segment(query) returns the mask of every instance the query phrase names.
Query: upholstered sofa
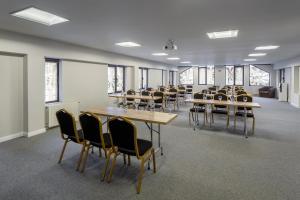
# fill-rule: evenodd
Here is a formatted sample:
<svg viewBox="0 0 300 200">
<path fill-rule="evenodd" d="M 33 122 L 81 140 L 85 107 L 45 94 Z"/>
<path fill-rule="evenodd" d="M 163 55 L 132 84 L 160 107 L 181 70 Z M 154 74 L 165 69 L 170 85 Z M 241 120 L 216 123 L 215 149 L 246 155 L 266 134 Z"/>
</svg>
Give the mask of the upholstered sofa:
<svg viewBox="0 0 300 200">
<path fill-rule="evenodd" d="M 275 98 L 275 93 L 276 89 L 274 87 L 270 86 L 266 86 L 259 89 L 259 96 L 262 97 L 271 98 Z"/>
</svg>

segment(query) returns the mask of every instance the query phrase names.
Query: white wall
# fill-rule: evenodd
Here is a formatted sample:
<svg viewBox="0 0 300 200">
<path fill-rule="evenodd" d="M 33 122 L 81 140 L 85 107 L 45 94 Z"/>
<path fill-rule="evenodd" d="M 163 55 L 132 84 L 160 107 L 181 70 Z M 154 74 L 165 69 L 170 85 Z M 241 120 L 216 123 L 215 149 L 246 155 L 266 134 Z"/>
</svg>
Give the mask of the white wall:
<svg viewBox="0 0 300 200">
<path fill-rule="evenodd" d="M 62 100 L 67 102 L 71 101 L 80 101 L 80 110 L 98 106 L 104 106 L 108 103 L 107 90 L 107 65 L 96 64 L 79 62 L 66 61 L 62 61 L 61 68 L 62 74 L 61 72 L 62 79 L 61 83 Z"/>
<path fill-rule="evenodd" d="M 1 137 L 2 138 L 12 138 L 23 134 L 23 73 L 23 57 L 16 56 L 12 55 L 0 55 L 0 89 L 1 93 L 0 104 L 0 141 L 2 141 Z"/>
<path fill-rule="evenodd" d="M 159 88 L 157 87 L 162 85 L 162 70 L 154 69 L 149 69 L 148 72 L 148 87 L 155 88 Z"/>
<path fill-rule="evenodd" d="M 249 79 L 250 67 L 246 64 L 244 67 L 244 86 L 245 90 L 255 95 L 258 94 L 258 89 L 262 87 L 263 86 L 250 86 L 249 83 Z M 225 78 L 225 66 L 215 66 L 215 85 L 221 87 L 225 86 L 226 83 Z M 272 65 L 254 65 L 261 69 L 270 73 L 270 85 L 272 86 L 276 86 L 276 72 L 277 71 L 273 70 Z M 206 89 L 212 85 L 198 85 L 198 67 L 193 67 L 194 75 L 194 82 L 193 87 L 195 92 L 200 92 L 204 89 Z M 186 67 L 180 67 L 179 69 L 179 73 L 188 68 Z M 179 80 L 179 76 L 178 74 L 178 78 Z"/>
<path fill-rule="evenodd" d="M 25 97 L 26 107 L 25 107 L 27 122 L 25 126 L 28 133 L 34 133 L 36 134 L 44 131 L 45 119 L 44 106 L 44 67 L 45 57 L 69 60 L 76 60 L 92 62 L 100 64 L 101 63 L 118 64 L 120 65 L 133 66 L 134 82 L 133 87 L 138 87 L 138 79 L 136 78 L 138 73 L 138 67 L 142 66 L 145 67 L 169 69 L 167 67 L 174 67 L 160 63 L 112 53 L 65 43 L 21 34 L 0 30 L 0 52 L 8 52 L 21 54 L 25 55 L 24 71 L 25 70 L 24 88 L 26 92 Z"/>
</svg>

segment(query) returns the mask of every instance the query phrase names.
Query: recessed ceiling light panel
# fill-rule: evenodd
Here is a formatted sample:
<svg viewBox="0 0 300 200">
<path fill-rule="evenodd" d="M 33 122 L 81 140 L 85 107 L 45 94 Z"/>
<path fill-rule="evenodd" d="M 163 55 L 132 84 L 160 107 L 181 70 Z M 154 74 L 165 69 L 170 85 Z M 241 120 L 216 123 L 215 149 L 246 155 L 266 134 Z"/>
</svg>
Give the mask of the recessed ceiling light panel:
<svg viewBox="0 0 300 200">
<path fill-rule="evenodd" d="M 180 58 L 176 57 L 170 57 L 166 59 L 170 60 L 180 60 Z"/>
<path fill-rule="evenodd" d="M 271 45 L 267 46 L 260 46 L 255 48 L 255 50 L 271 50 L 279 48 L 281 46 L 274 46 Z"/>
<path fill-rule="evenodd" d="M 210 39 L 214 39 L 229 38 L 237 37 L 238 35 L 239 30 L 227 30 L 229 31 L 215 32 L 207 33 L 207 34 Z"/>
<path fill-rule="evenodd" d="M 17 17 L 31 21 L 43 24 L 49 26 L 69 21 L 68 19 L 61 17 L 45 11 L 38 9 L 34 7 L 30 7 L 25 9 L 11 13 L 11 15 Z"/>
<path fill-rule="evenodd" d="M 265 56 L 268 54 L 264 53 L 254 53 L 247 55 L 250 57 L 258 57 Z"/>
<path fill-rule="evenodd" d="M 244 59 L 244 61 L 248 62 L 252 62 L 257 60 L 255 59 Z"/>
<path fill-rule="evenodd" d="M 153 56 L 167 56 L 169 54 L 165 53 L 152 53 Z"/>
<path fill-rule="evenodd" d="M 183 61 L 180 63 L 185 64 L 190 64 L 192 62 L 188 61 Z"/>
<path fill-rule="evenodd" d="M 114 44 L 122 47 L 140 47 L 141 45 L 137 43 L 133 42 L 122 42 Z"/>
</svg>

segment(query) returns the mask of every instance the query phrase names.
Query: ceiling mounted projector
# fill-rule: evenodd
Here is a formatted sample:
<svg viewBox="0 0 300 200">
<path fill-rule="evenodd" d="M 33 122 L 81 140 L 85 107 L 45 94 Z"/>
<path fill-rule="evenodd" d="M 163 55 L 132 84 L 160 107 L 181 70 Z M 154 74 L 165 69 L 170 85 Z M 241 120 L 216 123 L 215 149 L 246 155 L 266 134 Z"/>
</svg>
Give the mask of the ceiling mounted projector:
<svg viewBox="0 0 300 200">
<path fill-rule="evenodd" d="M 173 50 L 177 50 L 177 44 L 176 46 L 174 40 L 169 39 L 164 47 L 164 50 L 172 51 Z"/>
</svg>

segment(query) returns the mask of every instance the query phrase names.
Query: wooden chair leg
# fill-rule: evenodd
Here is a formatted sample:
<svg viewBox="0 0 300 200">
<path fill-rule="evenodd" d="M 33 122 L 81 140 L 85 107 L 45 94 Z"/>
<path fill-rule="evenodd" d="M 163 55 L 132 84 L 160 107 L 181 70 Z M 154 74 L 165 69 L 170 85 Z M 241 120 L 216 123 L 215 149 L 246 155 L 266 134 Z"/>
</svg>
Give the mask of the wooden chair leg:
<svg viewBox="0 0 300 200">
<path fill-rule="evenodd" d="M 69 141 L 67 138 L 64 143 L 63 148 L 61 152 L 60 157 L 58 163 L 60 164 L 62 160 L 66 147 L 66 146 Z"/>
<path fill-rule="evenodd" d="M 137 194 L 139 194 L 140 193 L 142 181 L 144 172 L 144 161 L 145 163 L 144 158 L 142 158 L 140 166 L 140 171 L 138 179 L 137 188 Z"/>
<path fill-rule="evenodd" d="M 108 153 L 106 160 L 106 163 L 105 168 L 102 174 L 102 178 L 101 181 L 104 181 L 106 176 L 107 170 L 109 166 L 111 154 L 112 154 L 112 150 L 111 149 Z"/>
<path fill-rule="evenodd" d="M 112 164 L 109 175 L 107 182 L 110 183 L 112 176 L 116 161 L 117 155 L 117 153 L 115 153 L 114 156 L 112 163 Z"/>
<path fill-rule="evenodd" d="M 85 148 L 85 144 L 82 145 L 82 150 L 81 151 L 79 160 L 77 166 L 76 171 L 78 171 L 79 170 L 81 165 L 84 152 Z"/>
<path fill-rule="evenodd" d="M 253 136 L 255 132 L 255 117 L 253 117 L 252 131 Z"/>
<path fill-rule="evenodd" d="M 154 149 L 151 150 L 153 165 L 153 172 L 156 173 L 156 164 L 155 151 Z"/>
<path fill-rule="evenodd" d="M 124 164 L 125 166 L 127 164 L 126 160 L 126 156 L 127 155 L 123 154 L 123 158 Z"/>
<path fill-rule="evenodd" d="M 100 147 L 99 150 L 99 157 L 102 157 L 102 152 Z"/>
<path fill-rule="evenodd" d="M 90 147 L 90 145 L 86 145 L 85 152 L 84 157 L 83 155 L 83 160 L 81 161 L 83 161 L 81 170 L 79 171 L 82 173 L 83 173 L 85 169 L 88 156 Z"/>
<path fill-rule="evenodd" d="M 132 165 L 131 164 L 131 159 L 129 154 L 128 156 L 128 166 Z"/>
</svg>

